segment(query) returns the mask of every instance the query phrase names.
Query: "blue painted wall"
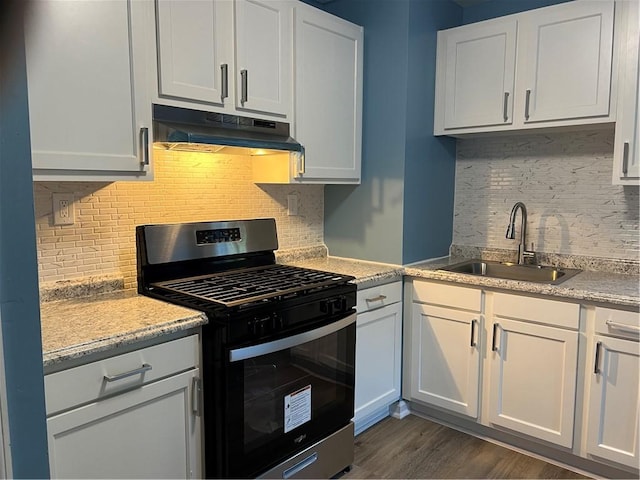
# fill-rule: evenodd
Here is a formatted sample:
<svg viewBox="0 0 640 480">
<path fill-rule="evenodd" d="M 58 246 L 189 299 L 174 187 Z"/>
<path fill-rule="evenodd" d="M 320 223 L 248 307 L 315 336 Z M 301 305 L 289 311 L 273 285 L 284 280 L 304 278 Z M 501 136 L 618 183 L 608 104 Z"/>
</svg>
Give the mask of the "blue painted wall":
<svg viewBox="0 0 640 480">
<path fill-rule="evenodd" d="M 329 4 L 327 9 L 338 16 L 364 26 L 364 52 L 362 182 L 361 186 L 326 186 L 325 191 L 325 241 L 333 255 L 373 260 L 391 263 L 402 263 L 405 137 L 407 116 L 406 94 L 408 69 L 408 27 L 410 3 L 405 1 L 381 0 L 370 2 L 355 0 L 345 0 Z"/>
<path fill-rule="evenodd" d="M 447 254 L 451 242 L 455 156 L 454 140 L 433 138 L 433 111 L 435 66 L 436 30 L 461 25 L 463 9 L 448 0 L 377 0 L 373 2 L 358 0 L 342 0 L 327 4 L 324 8 L 334 14 L 363 26 L 365 30 L 362 185 L 355 187 L 330 185 L 325 188 L 325 241 L 332 255 L 400 264 Z"/>
<path fill-rule="evenodd" d="M 0 33 L 4 52 L 0 53 L 0 316 L 2 327 L 7 405 L 3 405 L 8 414 L 13 478 L 47 478 L 49 474 L 46 431 L 37 267 L 35 229 L 25 64 L 23 34 L 19 27 L 14 33 L 8 40 L 6 30 Z"/>
<path fill-rule="evenodd" d="M 463 24 L 467 24 L 497 17 L 548 6 L 566 2 L 572 0 L 491 0 L 491 1 L 464 8 L 463 11 Z"/>
<path fill-rule="evenodd" d="M 433 136 L 433 119 L 435 91 L 435 64 L 437 40 L 436 34 L 438 30 L 459 25 L 461 9 L 448 1 L 414 1 L 410 4 L 409 37 L 409 66 L 407 92 L 407 117 L 404 192 L 403 231 L 403 263 L 409 263 L 430 258 L 448 255 L 452 238 L 455 173 L 455 138 Z"/>
</svg>

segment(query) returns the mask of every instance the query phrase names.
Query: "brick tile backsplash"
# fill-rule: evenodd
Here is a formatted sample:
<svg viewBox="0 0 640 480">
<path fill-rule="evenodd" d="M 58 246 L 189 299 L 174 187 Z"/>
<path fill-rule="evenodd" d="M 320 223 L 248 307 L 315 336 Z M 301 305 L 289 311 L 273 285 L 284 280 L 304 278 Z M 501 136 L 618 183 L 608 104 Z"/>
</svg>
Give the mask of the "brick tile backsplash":
<svg viewBox="0 0 640 480">
<path fill-rule="evenodd" d="M 516 240 L 506 240 L 505 234 L 512 205 L 519 200 L 525 203 L 528 212 L 527 241 L 534 244 L 534 250 L 543 252 L 638 260 L 640 252 L 639 241 L 639 187 L 611 185 L 614 129 L 608 128 L 602 130 L 463 139 L 458 140 L 457 149 L 453 244 L 458 245 L 495 248 L 516 249 L 520 233 L 520 220 L 519 213 L 516 225 Z"/>
<path fill-rule="evenodd" d="M 154 154 L 155 181 L 151 182 L 34 182 L 37 245 L 40 283 L 116 272 L 124 276 L 126 288 L 136 288 L 135 226 L 140 224 L 239 219 L 272 217 L 276 219 L 280 249 L 319 245 L 323 243 L 323 206 L 324 194 L 322 185 L 256 185 L 251 180 L 251 161 L 249 157 L 175 152 L 156 150 Z M 53 226 L 52 193 L 74 193 L 75 225 Z M 299 216 L 287 216 L 287 197 L 290 193 L 297 195 L 299 200 Z"/>
</svg>

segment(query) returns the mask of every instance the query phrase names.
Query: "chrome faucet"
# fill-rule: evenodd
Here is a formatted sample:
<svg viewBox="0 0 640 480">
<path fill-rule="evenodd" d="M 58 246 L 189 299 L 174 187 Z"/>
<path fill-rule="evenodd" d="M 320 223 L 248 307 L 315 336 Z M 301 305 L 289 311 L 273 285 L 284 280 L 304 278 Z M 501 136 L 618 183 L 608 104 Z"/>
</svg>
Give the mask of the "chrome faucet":
<svg viewBox="0 0 640 480">
<path fill-rule="evenodd" d="M 532 258 L 536 255 L 533 251 L 526 250 L 526 233 L 527 213 L 525 205 L 521 202 L 516 202 L 511 211 L 509 223 L 505 237 L 508 239 L 515 239 L 515 223 L 517 211 L 519 208 L 521 211 L 521 231 L 520 242 L 518 246 L 518 264 L 525 264 L 525 258 Z"/>
</svg>

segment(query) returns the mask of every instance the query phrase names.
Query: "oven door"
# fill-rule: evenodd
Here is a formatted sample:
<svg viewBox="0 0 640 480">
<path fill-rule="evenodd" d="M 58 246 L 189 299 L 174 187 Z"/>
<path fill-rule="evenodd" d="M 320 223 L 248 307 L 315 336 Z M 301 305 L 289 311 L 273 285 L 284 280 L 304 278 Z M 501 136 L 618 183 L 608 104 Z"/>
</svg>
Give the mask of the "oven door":
<svg viewBox="0 0 640 480">
<path fill-rule="evenodd" d="M 254 477 L 348 424 L 354 413 L 354 390 L 356 314 L 350 313 L 314 329 L 265 343 L 228 350 L 228 366 L 226 378 L 226 400 L 225 437 L 229 440 L 226 444 L 226 475 L 232 477 Z"/>
</svg>

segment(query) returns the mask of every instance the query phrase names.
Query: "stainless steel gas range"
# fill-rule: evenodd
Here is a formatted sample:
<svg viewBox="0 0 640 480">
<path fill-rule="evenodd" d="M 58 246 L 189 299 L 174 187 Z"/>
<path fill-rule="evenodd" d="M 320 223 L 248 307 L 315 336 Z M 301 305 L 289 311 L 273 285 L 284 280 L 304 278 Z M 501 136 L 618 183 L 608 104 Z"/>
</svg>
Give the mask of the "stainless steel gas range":
<svg viewBox="0 0 640 480">
<path fill-rule="evenodd" d="M 210 322 L 203 329 L 202 353 L 204 412 L 205 474 L 211 478 L 328 478 L 350 467 L 353 460 L 353 433 L 356 300 L 356 288 L 350 276 L 277 264 L 274 252 L 278 247 L 275 219 L 138 226 L 137 230 L 138 290 L 142 294 L 205 312 Z"/>
</svg>

